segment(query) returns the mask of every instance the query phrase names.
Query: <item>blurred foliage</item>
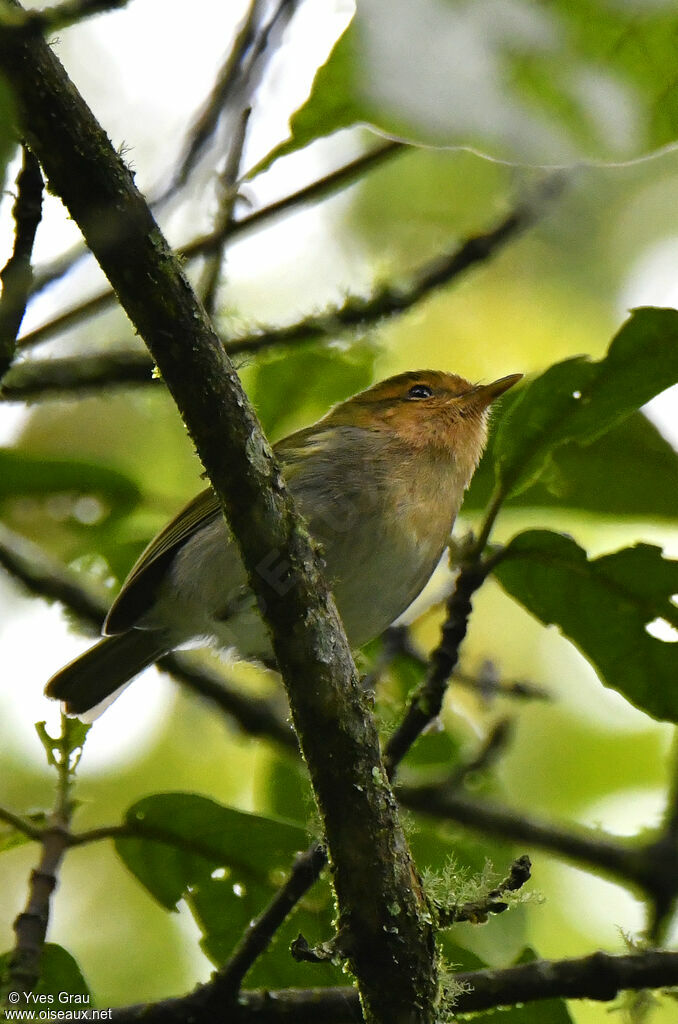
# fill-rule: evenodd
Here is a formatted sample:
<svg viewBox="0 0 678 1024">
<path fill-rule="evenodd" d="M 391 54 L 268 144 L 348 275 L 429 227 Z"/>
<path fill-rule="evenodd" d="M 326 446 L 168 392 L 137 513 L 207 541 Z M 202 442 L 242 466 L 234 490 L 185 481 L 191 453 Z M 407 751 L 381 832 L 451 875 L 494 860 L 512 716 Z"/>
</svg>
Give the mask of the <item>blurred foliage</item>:
<svg viewBox="0 0 678 1024">
<path fill-rule="evenodd" d="M 9 162 L 17 144 L 15 130 L 15 103 L 13 94 L 4 77 L 0 77 L 0 183 L 4 188 L 7 168 Z"/>
<path fill-rule="evenodd" d="M 496 4 L 489 0 L 449 0 L 445 3 L 425 0 L 414 8 L 404 0 L 361 0 L 355 16 L 316 77 L 310 97 L 291 119 L 291 138 L 279 146 L 257 169 L 319 137 L 362 121 L 387 134 L 419 143 L 474 148 L 493 158 L 543 164 L 583 159 L 630 159 L 674 141 L 678 127 L 678 107 L 673 48 L 678 21 L 671 5 L 634 3 L 608 4 L 591 0 L 552 0 L 545 4 Z"/>
<path fill-rule="evenodd" d="M 351 345 L 330 347 L 309 345 L 280 352 L 274 351 L 259 358 L 247 376 L 249 394 L 264 428 L 269 436 L 278 438 L 318 419 L 333 405 L 368 387 L 374 379 L 375 346 L 366 342 Z M 311 390 L 308 382 L 315 382 Z"/>
<path fill-rule="evenodd" d="M 489 658 L 500 680 L 525 679 L 545 686 L 557 700 L 517 702 L 479 687 L 452 684 L 439 730 L 422 735 L 401 768 L 407 782 L 435 780 L 465 768 L 500 717 L 513 717 L 513 739 L 497 761 L 465 779 L 467 792 L 557 820 L 575 820 L 634 836 L 654 824 L 667 798 L 671 731 L 602 686 L 574 645 L 539 623 L 556 623 L 613 687 L 647 712 L 675 720 L 676 645 L 648 634 L 645 627 L 656 618 L 674 621 L 675 565 L 652 544 L 675 549 L 678 472 L 673 446 L 638 408 L 676 379 L 676 311 L 642 309 L 617 332 L 628 305 L 674 306 L 678 241 L 678 151 L 634 163 L 572 168 L 565 194 L 543 211 L 538 224 L 487 262 L 399 316 L 351 335 L 256 354 L 240 367 L 247 390 L 273 439 L 319 418 L 329 406 L 387 374 L 428 364 L 487 380 L 518 370 L 538 374 L 500 403 L 488 449 L 465 502 L 463 526 L 478 524 L 498 476 L 513 490 L 497 523 L 496 538 L 509 542 L 508 555 L 476 599 L 461 668 L 472 677 Z M 292 143 L 269 141 L 272 189 L 296 187 L 295 172 L 273 158 L 357 120 L 417 140 L 441 140 L 518 161 L 512 166 L 467 151 L 411 147 L 341 197 L 230 248 L 219 316 L 247 326 L 315 312 L 348 292 L 366 295 L 381 282 L 406 283 L 424 261 L 495 225 L 544 175 L 523 164 L 586 156 L 623 160 L 676 140 L 675 5 L 602 2 L 390 4 L 367 0 L 317 76 L 308 102 L 292 117 Z M 274 892 L 295 854 L 319 828 L 305 767 L 264 741 L 254 742 L 200 701 L 182 693 L 148 709 L 144 679 L 94 726 L 78 775 L 78 828 L 142 820 L 174 833 L 175 845 L 145 837 L 72 850 L 64 867 L 50 934 L 75 954 L 101 1007 L 182 993 L 207 976 Z M 200 486 L 200 468 L 172 402 L 159 388 L 32 404 L 0 451 L 0 517 L 85 574 L 121 579 L 152 533 Z M 439 938 L 446 962 L 467 968 L 514 963 L 534 945 L 542 956 L 576 956 L 599 946 L 624 950 L 617 928 L 638 932 L 645 924 L 640 902 L 599 880 L 591 890 L 549 856 L 536 854 L 533 887 L 547 896 L 546 906 L 522 905 L 480 927 L 459 924 Z M 14 589 L 2 590 L 1 641 L 28 620 L 31 637 L 5 670 L 0 719 L 0 802 L 40 825 L 53 789 L 30 723 L 46 714 L 40 695 L 45 676 L 72 654 L 60 625 Z M 288 943 L 300 929 L 311 943 L 328 938 L 335 909 L 326 879 L 309 894 L 247 978 L 247 985 L 342 983 L 335 967 L 293 964 Z M 518 850 L 445 823 L 404 814 L 417 865 L 440 872 L 449 859 L 478 874 L 489 858 L 499 875 Z M 417 659 L 385 660 L 377 641 L 361 653 L 361 668 L 376 677 L 375 715 L 386 737 L 424 671 Z M 0 943 L 9 949 L 36 850 L 1 827 Z M 501 1011 L 514 1024 L 603 1024 L 610 1007 L 556 1002 Z M 56 355 L 105 349 L 130 332 L 121 317 L 105 316 L 49 344 Z M 449 572 L 443 567 L 413 625 L 413 637 L 425 652 L 437 642 Z M 86 991 L 77 966 L 63 948 L 49 945 L 41 991 Z M 163 127 L 137 97 L 123 112 L 149 149 L 167 150 Z M 235 666 L 228 680 L 248 693 L 269 694 L 276 683 L 260 668 Z M 185 224 L 210 205 L 198 177 L 187 189 Z M 11 154 L 4 93 L 0 97 L 0 165 Z M 125 60 L 108 45 L 112 81 L 125 82 Z M 181 845 L 205 834 L 213 844 L 207 857 Z M 76 275 L 61 284 L 66 306 L 79 301 Z M 74 28 L 70 56 L 76 75 L 85 51 Z M 676 1012 L 670 1000 L 649 1019 L 671 1024 Z M 307 166 L 311 176 L 324 161 L 310 152 Z"/>
</svg>

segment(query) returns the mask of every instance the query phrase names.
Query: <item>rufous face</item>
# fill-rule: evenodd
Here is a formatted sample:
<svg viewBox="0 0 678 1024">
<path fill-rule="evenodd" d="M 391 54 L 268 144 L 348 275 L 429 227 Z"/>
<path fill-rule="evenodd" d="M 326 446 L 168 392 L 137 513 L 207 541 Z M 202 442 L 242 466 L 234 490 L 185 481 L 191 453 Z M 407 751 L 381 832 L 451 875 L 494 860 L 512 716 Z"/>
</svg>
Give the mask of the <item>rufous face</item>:
<svg viewBox="0 0 678 1024">
<path fill-rule="evenodd" d="M 493 401 L 516 383 L 523 375 L 515 374 L 486 385 L 475 385 L 460 376 L 440 371 L 408 371 L 381 382 L 339 406 L 325 419 L 328 425 L 352 425 L 391 433 L 415 447 L 456 447 L 467 445 L 472 449 L 485 441 L 485 412 Z"/>
</svg>

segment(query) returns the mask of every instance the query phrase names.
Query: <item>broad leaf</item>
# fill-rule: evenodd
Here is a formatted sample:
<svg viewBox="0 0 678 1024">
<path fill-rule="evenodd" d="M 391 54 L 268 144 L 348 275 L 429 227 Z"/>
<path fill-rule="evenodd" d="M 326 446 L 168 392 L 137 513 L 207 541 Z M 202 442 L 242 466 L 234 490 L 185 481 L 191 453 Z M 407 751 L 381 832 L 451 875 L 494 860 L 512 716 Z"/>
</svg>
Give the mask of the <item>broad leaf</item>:
<svg viewBox="0 0 678 1024">
<path fill-rule="evenodd" d="M 613 340 L 606 356 L 598 362 L 578 357 L 555 364 L 523 388 L 498 426 L 494 446 L 495 463 L 498 483 L 505 495 L 516 494 L 535 483 L 549 464 L 553 452 L 560 446 L 574 442 L 580 445 L 588 445 L 622 422 L 658 393 L 678 382 L 678 310 L 645 308 L 635 311 Z"/>
<path fill-rule="evenodd" d="M 672 142 L 678 134 L 678 100 L 676 96 L 674 40 L 678 29 L 678 14 L 674 5 L 610 4 L 600 0 L 552 0 L 538 5 L 516 1 L 502 5 L 489 0 L 418 0 L 361 0 L 355 17 L 316 76 L 309 99 L 291 120 L 291 139 L 276 149 L 256 171 L 283 154 L 348 125 L 369 124 L 382 133 L 427 145 L 472 148 L 484 154 L 521 163 L 556 164 L 584 159 L 615 160 L 632 158 Z"/>
<path fill-rule="evenodd" d="M 551 452 L 548 470 L 532 484 L 510 497 L 504 504 L 509 507 L 561 508 L 610 516 L 675 519 L 678 515 L 678 455 L 657 429 L 642 413 L 637 412 L 584 447 L 575 441 L 565 444 Z M 482 511 L 490 500 L 494 484 L 494 445 L 492 434 L 490 443 L 464 500 L 464 512 Z M 510 395 L 506 395 L 500 416 L 508 413 Z"/>
<path fill-rule="evenodd" d="M 147 797 L 128 809 L 126 820 L 136 837 L 116 840 L 116 850 L 126 865 L 142 884 L 166 909 L 175 909 L 180 899 L 185 899 L 203 933 L 202 948 L 217 965 L 226 960 L 254 917 L 261 913 L 286 878 L 297 853 L 307 848 L 311 840 L 303 828 L 288 822 L 234 810 L 197 795 L 172 793 Z M 329 965 L 296 965 L 289 955 L 289 944 L 301 930 L 311 943 L 326 939 L 331 930 L 333 904 L 326 885 L 314 889 L 312 895 L 277 933 L 260 975 L 258 963 L 250 976 L 252 982 L 279 985 L 341 982 L 341 973 Z"/>
<path fill-rule="evenodd" d="M 116 850 L 128 868 L 158 901 L 171 911 L 188 890 L 209 878 L 215 869 L 247 869 L 262 881 L 269 882 L 272 871 L 289 869 L 296 853 L 308 847 L 309 837 L 300 826 L 235 810 L 195 794 L 169 793 L 146 797 L 128 809 L 124 822 L 134 833 L 134 838 L 116 839 Z"/>
<path fill-rule="evenodd" d="M 589 561 L 584 551 L 569 537 L 547 531 L 529 531 L 516 536 L 505 550 L 503 558 L 495 569 L 495 574 L 505 590 L 545 624 L 555 624 L 574 643 L 597 670 L 603 683 L 619 692 L 638 708 L 658 719 L 678 722 L 678 644 L 654 636 L 662 627 L 678 629 L 678 608 L 672 599 L 678 592 L 678 561 L 664 559 L 659 548 L 642 543 Z"/>
<path fill-rule="evenodd" d="M 8 1005 L 20 1007 L 33 1006 L 36 1010 L 36 1020 L 38 1011 L 52 1011 L 55 1015 L 60 1011 L 81 1012 L 92 1007 L 91 997 L 87 984 L 75 959 L 62 947 L 53 943 L 46 943 L 43 949 L 40 965 L 40 978 L 34 990 L 32 1000 Z M 12 953 L 8 952 L 0 956 L 0 992 L 4 992 L 8 985 L 8 971 Z M 64 1002 L 65 995 L 69 997 L 70 1001 Z"/>
</svg>

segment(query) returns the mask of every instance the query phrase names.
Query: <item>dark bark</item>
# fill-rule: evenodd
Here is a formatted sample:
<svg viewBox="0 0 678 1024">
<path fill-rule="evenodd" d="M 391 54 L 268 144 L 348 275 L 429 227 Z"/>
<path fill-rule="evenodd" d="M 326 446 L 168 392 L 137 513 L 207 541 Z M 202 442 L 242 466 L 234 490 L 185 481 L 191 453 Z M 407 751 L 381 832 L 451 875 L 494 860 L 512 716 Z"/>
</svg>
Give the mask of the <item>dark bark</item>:
<svg viewBox="0 0 678 1024">
<path fill-rule="evenodd" d="M 377 731 L 367 711 L 350 650 L 308 534 L 298 518 L 275 460 L 229 359 L 127 169 L 51 50 L 41 39 L 18 40 L 0 37 L 0 69 L 15 90 L 22 131 L 43 167 L 53 191 L 62 198 L 155 360 L 188 428 L 233 530 L 268 625 L 325 827 L 343 928 L 351 935 L 351 964 L 357 976 L 367 1019 L 392 1024 L 429 1024 L 437 991 L 433 935 L 424 895 L 399 823 L 396 804 L 380 760 Z M 286 586 L 259 569 L 273 554 L 285 568 Z M 400 907 L 396 923 L 387 907 Z"/>
<path fill-rule="evenodd" d="M 540 960 L 508 968 L 456 974 L 457 981 L 467 986 L 467 990 L 457 995 L 454 1010 L 461 1014 L 553 998 L 586 999 L 610 1001 L 622 991 L 676 987 L 678 983 L 678 952 L 650 950 L 644 953 L 614 956 L 600 952 L 584 957 L 557 961 Z M 243 992 L 237 1011 L 217 1016 L 205 1009 L 203 988 L 199 988 L 189 996 L 160 1003 L 114 1010 L 111 1019 L 118 1024 L 183 1024 L 189 1019 L 193 1024 L 334 1024 L 359 1024 L 363 1019 L 357 994 L 349 988 Z"/>
</svg>

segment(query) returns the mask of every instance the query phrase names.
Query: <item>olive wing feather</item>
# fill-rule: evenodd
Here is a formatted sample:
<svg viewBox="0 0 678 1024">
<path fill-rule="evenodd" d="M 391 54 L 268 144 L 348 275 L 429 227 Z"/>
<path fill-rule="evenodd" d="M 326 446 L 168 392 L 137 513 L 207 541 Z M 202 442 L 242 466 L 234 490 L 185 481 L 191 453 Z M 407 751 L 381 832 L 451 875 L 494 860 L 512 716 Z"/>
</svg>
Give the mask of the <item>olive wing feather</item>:
<svg viewBox="0 0 678 1024">
<path fill-rule="evenodd" d="M 211 488 L 207 488 L 190 501 L 145 548 L 128 575 L 106 618 L 103 629 L 104 635 L 113 635 L 121 633 L 133 627 L 153 605 L 157 590 L 177 550 L 200 529 L 221 516 L 221 510 L 217 499 Z"/>
<path fill-rule="evenodd" d="M 213 489 L 207 488 L 188 503 L 148 545 L 132 568 L 108 613 L 103 629 L 104 635 L 115 635 L 130 630 L 152 608 L 157 591 L 177 550 L 199 530 L 221 516 L 221 509 Z M 325 447 L 324 439 L 318 434 L 317 427 L 303 429 L 279 441 L 274 448 L 293 490 L 296 479 L 303 475 L 309 450 L 319 451 Z"/>
</svg>

